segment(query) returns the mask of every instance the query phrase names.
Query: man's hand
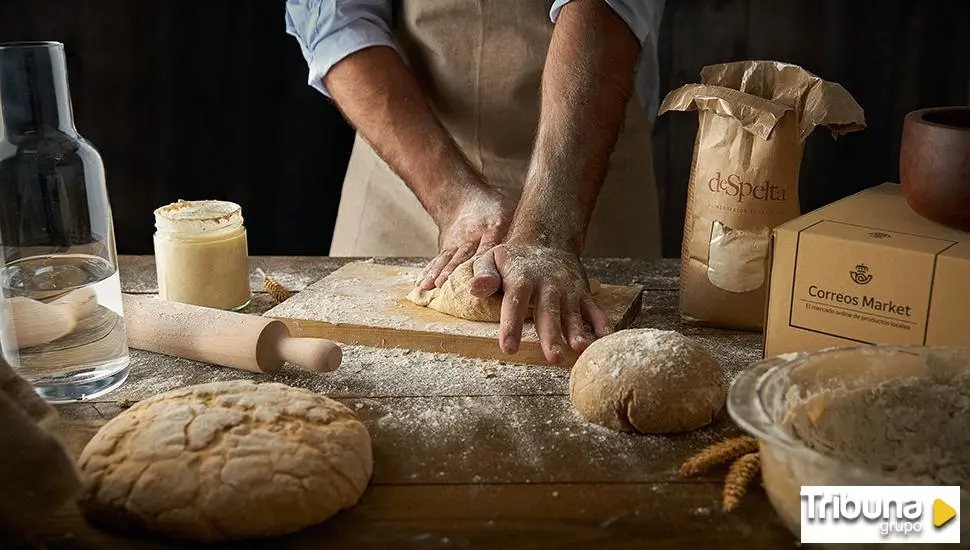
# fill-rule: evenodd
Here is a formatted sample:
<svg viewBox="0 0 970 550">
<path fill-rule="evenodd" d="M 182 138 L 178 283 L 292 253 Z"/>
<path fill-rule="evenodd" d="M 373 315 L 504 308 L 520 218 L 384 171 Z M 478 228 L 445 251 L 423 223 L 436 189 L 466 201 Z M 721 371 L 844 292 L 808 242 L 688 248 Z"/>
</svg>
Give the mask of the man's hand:
<svg viewBox="0 0 970 550">
<path fill-rule="evenodd" d="M 500 347 L 509 355 L 518 352 L 523 322 L 531 305 L 546 360 L 557 363 L 562 357 L 564 343 L 580 353 L 592 339 L 582 321 L 589 321 L 597 338 L 611 332 L 609 321 L 590 296 L 587 279 L 578 258 L 584 248 L 586 232 L 633 88 L 633 71 L 640 47 L 637 38 L 607 3 L 597 0 L 575 0 L 564 7 L 555 26 L 542 77 L 540 118 L 537 136 L 523 193 L 505 242 L 476 260 L 471 292 L 483 298 L 504 289 L 500 326 Z"/>
<path fill-rule="evenodd" d="M 324 80 L 341 111 L 379 155 L 408 186 L 438 226 L 440 255 L 425 269 L 430 281 L 420 280 L 425 290 L 443 282 L 455 267 L 483 247 L 488 248 L 502 239 L 515 206 L 485 183 L 474 168 L 458 149 L 451 137 L 434 115 L 416 79 L 397 52 L 387 47 L 372 47 L 358 51 L 334 65 Z"/>
<path fill-rule="evenodd" d="M 487 296 L 493 294 L 495 281 L 500 279 L 504 288 L 499 339 L 500 348 L 509 355 L 518 352 L 524 322 L 531 308 L 534 312 L 534 320 L 545 357 L 551 363 L 558 363 L 562 359 L 564 344 L 581 354 L 593 339 L 583 320 L 590 324 L 597 338 L 613 332 L 610 321 L 592 298 L 587 277 L 577 256 L 568 251 L 552 247 L 509 243 L 500 245 L 483 254 L 474 264 L 475 277 L 472 282 L 473 294 Z"/>
<path fill-rule="evenodd" d="M 441 212 L 436 221 L 439 228 L 439 254 L 427 265 L 418 282 L 418 286 L 427 291 L 444 283 L 458 265 L 490 249 L 503 240 L 515 209 L 515 202 L 484 184 L 467 188 L 461 193 L 455 193 L 449 198 L 442 198 L 436 210 Z"/>
</svg>

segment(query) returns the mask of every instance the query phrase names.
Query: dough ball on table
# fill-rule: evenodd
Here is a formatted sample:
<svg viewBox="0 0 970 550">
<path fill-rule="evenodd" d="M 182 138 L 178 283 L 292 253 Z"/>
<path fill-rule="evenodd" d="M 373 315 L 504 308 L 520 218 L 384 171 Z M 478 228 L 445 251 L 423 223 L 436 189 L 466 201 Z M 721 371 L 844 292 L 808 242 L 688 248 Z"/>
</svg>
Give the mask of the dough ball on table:
<svg viewBox="0 0 970 550">
<path fill-rule="evenodd" d="M 281 384 L 231 381 L 197 385 L 167 392 L 138 403 L 104 425 L 84 449 L 79 460 L 84 489 L 80 504 L 85 516 L 94 523 L 126 531 L 143 530 L 181 539 L 201 541 L 238 540 L 286 534 L 319 523 L 360 500 L 372 474 L 372 449 L 368 431 L 349 408 L 327 397 Z"/>
<path fill-rule="evenodd" d="M 570 378 L 570 399 L 578 412 L 590 421 L 621 431 L 660 434 L 689 431 L 708 425 L 723 406 L 726 395 L 726 383 L 721 366 L 700 344 L 676 332 L 651 329 L 631 329 L 617 332 L 597 340 L 586 349 L 574 365 Z"/>
</svg>

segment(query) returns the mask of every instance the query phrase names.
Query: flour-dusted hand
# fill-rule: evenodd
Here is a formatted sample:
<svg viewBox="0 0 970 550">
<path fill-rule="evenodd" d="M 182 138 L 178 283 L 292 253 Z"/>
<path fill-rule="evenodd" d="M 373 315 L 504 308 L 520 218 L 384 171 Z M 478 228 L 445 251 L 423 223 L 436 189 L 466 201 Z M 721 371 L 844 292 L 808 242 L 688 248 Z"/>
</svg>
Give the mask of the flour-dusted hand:
<svg viewBox="0 0 970 550">
<path fill-rule="evenodd" d="M 613 331 L 609 320 L 591 296 L 588 280 L 578 257 L 586 250 L 587 232 L 634 87 L 635 66 L 640 53 L 640 41 L 616 12 L 605 2 L 570 2 L 562 9 L 555 24 L 542 73 L 540 114 L 530 162 L 522 193 L 505 241 L 476 259 L 471 292 L 480 298 L 504 289 L 498 342 L 505 353 L 514 354 L 519 350 L 523 325 L 530 306 L 544 355 L 549 362 L 561 363 L 566 345 L 581 353 L 593 339 L 583 322 L 588 321 L 597 338 Z"/>
<path fill-rule="evenodd" d="M 439 229 L 439 254 L 427 265 L 418 281 L 418 287 L 426 291 L 443 285 L 454 270 L 467 260 L 492 248 L 504 238 L 516 206 L 514 202 L 497 191 L 483 184 L 477 186 L 465 187 L 454 196 L 443 199 L 436 209 L 440 214 L 435 216 Z"/>
<path fill-rule="evenodd" d="M 472 283 L 472 292 L 479 296 L 486 296 L 497 291 L 499 283 L 504 291 L 501 312 L 499 345 L 506 354 L 515 354 L 519 349 L 524 322 L 532 305 L 536 328 L 545 357 L 552 364 L 562 360 L 565 344 L 580 354 L 594 340 L 584 322 L 588 322 L 597 338 L 612 333 L 611 322 L 593 299 L 585 271 L 576 255 L 563 249 L 510 242 L 497 246 L 483 254 L 475 263 L 475 278 Z"/>
</svg>

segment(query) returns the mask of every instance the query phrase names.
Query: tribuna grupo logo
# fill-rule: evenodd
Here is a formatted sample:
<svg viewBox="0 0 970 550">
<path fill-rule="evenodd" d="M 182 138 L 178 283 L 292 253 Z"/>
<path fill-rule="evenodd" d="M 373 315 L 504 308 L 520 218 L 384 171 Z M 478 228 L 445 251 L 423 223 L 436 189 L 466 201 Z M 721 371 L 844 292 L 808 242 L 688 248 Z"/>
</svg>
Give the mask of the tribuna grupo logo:
<svg viewBox="0 0 970 550">
<path fill-rule="evenodd" d="M 801 523 L 803 543 L 835 543 L 910 542 L 931 540 L 935 542 L 959 542 L 959 521 L 952 521 L 959 515 L 960 487 L 922 486 L 911 487 L 893 486 L 869 486 L 847 487 L 803 486 L 801 490 Z"/>
</svg>

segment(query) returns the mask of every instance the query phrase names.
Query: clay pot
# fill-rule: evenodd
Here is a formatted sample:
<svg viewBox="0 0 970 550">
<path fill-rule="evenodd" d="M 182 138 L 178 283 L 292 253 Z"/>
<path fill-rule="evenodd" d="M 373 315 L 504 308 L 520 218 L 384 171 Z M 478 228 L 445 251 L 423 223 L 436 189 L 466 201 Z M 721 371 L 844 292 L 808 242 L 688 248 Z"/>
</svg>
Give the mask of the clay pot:
<svg viewBox="0 0 970 550">
<path fill-rule="evenodd" d="M 925 218 L 947 226 L 965 231 L 970 231 L 970 107 L 941 107 L 914 111 L 908 114 L 904 121 L 900 154 L 900 181 L 905 198 L 912 209 Z"/>
</svg>

